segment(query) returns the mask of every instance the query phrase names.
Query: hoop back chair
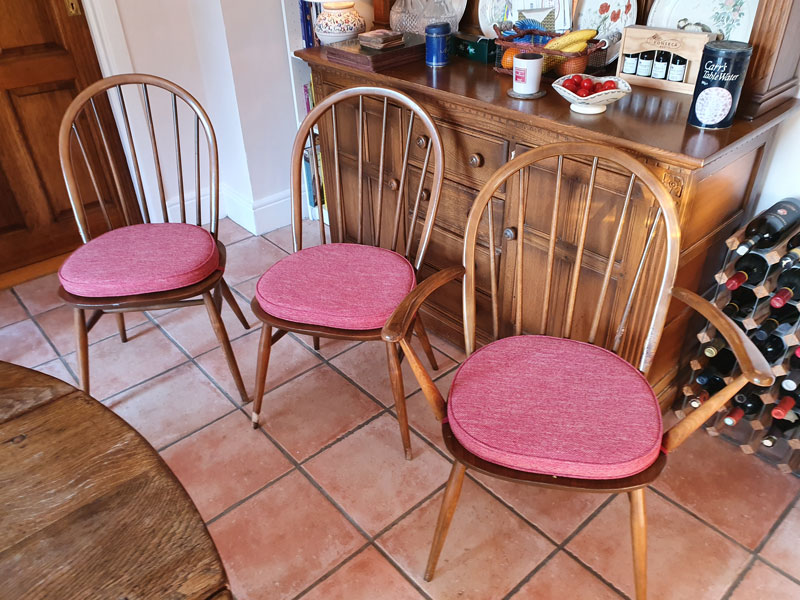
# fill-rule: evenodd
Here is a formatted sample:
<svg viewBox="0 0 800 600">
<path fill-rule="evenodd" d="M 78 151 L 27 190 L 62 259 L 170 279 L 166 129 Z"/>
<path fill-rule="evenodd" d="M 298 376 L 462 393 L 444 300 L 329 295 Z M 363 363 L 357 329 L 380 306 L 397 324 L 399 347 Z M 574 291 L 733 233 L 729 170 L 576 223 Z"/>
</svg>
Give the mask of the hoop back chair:
<svg viewBox="0 0 800 600">
<path fill-rule="evenodd" d="M 397 306 L 416 284 L 416 274 L 423 262 L 436 215 L 443 178 L 443 144 L 432 118 L 414 100 L 399 91 L 375 87 L 355 87 L 331 94 L 318 104 L 302 122 L 293 144 L 291 170 L 293 253 L 275 264 L 261 278 L 251 305 L 255 315 L 264 323 L 259 344 L 255 399 L 252 416 L 253 427 L 258 427 L 271 346 L 289 331 L 311 335 L 317 350 L 320 337 L 364 341 L 381 341 L 381 328 Z M 335 243 L 328 236 L 322 218 L 318 221 L 320 245 L 303 249 L 302 210 L 303 152 L 310 146 L 313 189 L 319 199 L 324 188 Z M 406 458 L 412 458 L 398 343 L 385 343 L 391 382 Z M 415 313 L 411 330 L 416 332 L 433 369 L 438 368 L 420 316 Z M 409 156 L 415 123 L 425 132 L 417 138 L 425 148 L 425 159 L 418 165 Z M 327 150 L 323 156 L 324 180 L 320 171 L 316 139 L 317 132 Z M 420 181 L 412 186 L 408 178 L 412 168 Z"/>
<path fill-rule="evenodd" d="M 60 296 L 74 308 L 81 388 L 89 393 L 88 332 L 104 313 L 115 313 L 122 342 L 127 342 L 123 312 L 161 309 L 204 304 L 242 399 L 248 399 L 220 312 L 223 296 L 245 328 L 250 327 L 223 277 L 226 255 L 224 245 L 218 240 L 219 192 L 217 143 L 211 121 L 202 106 L 188 91 L 167 80 L 153 75 L 127 74 L 101 79 L 82 91 L 70 104 L 62 120 L 59 135 L 59 157 L 69 197 L 83 245 L 70 256 L 59 271 Z M 103 125 L 96 106 L 103 101 L 117 107 L 120 134 L 126 142 L 127 164 L 119 164 L 112 151 L 117 132 Z M 158 194 L 157 202 L 147 203 L 145 159 L 152 156 L 152 174 Z M 87 216 L 86 203 L 96 201 L 103 215 L 102 225 L 93 231 Z M 137 123 L 146 130 L 145 141 L 134 142 Z M 172 215 L 168 195 L 174 189 L 177 195 Z M 175 163 L 167 168 L 164 157 L 171 154 Z M 164 103 L 154 108 L 157 94 Z M 206 229 L 202 226 L 205 218 L 210 219 Z M 193 187 L 186 183 L 193 174 Z M 169 126 L 156 127 L 167 120 Z"/>
<path fill-rule="evenodd" d="M 668 192 L 647 167 L 623 151 L 591 143 L 557 143 L 533 149 L 512 159 L 491 177 L 474 202 L 467 222 L 462 268 L 423 283 L 404 301 L 384 328 L 383 339 L 400 343 L 436 417 L 441 421 L 444 440 L 454 458 L 424 578 L 431 580 L 456 506 L 467 467 L 503 479 L 537 485 L 591 492 L 628 492 L 630 500 L 636 598 L 646 598 L 646 555 L 645 486 L 656 478 L 665 465 L 666 455 L 719 409 L 748 381 L 764 386 L 773 381 L 769 366 L 742 331 L 713 304 L 686 290 L 673 287 L 678 263 L 680 236 L 677 214 Z M 666 320 L 672 295 L 706 316 L 732 346 L 743 373 L 683 421 L 663 435 L 660 407 L 646 378 Z M 410 314 L 440 285 L 464 272 L 464 321 L 467 358 L 455 376 L 446 403 L 406 340 Z M 487 274 L 491 281 L 492 342 L 476 351 L 476 281 Z M 504 183 L 507 191 L 504 222 L 508 226 L 499 259 L 485 248 L 496 248 L 490 201 Z M 627 189 L 624 197 L 610 190 Z"/>
</svg>

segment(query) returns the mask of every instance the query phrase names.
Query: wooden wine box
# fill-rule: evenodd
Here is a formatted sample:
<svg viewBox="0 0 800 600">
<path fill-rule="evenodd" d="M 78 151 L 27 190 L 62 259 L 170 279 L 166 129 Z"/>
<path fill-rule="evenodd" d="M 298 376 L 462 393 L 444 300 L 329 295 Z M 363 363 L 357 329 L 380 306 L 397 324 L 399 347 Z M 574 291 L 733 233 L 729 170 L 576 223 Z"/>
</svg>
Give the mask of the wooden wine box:
<svg viewBox="0 0 800 600">
<path fill-rule="evenodd" d="M 624 62 L 620 57 L 616 75 L 634 85 L 672 91 L 687 94 L 693 94 L 700 67 L 703 51 L 706 43 L 715 39 L 715 33 L 691 32 L 634 25 L 624 28 L 621 46 L 621 54 L 636 54 L 647 51 L 665 51 L 671 54 L 681 56 L 687 60 L 686 73 L 683 82 L 676 82 L 624 73 L 622 68 Z"/>
</svg>

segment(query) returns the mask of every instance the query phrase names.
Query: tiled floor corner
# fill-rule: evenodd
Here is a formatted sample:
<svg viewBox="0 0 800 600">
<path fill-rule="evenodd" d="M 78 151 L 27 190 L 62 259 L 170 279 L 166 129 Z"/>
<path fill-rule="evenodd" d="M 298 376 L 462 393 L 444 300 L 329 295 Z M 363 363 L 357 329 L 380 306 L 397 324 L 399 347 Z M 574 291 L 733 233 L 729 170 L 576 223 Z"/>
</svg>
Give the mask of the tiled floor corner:
<svg viewBox="0 0 800 600">
<path fill-rule="evenodd" d="M 422 575 L 450 463 L 438 425 L 405 362 L 403 368 L 414 460 L 404 460 L 383 344 L 323 340 L 319 352 L 307 336 L 287 335 L 273 347 L 259 430 L 250 428 L 251 403 L 241 403 L 203 306 L 127 315 L 130 342 L 121 345 L 113 317 L 104 317 L 90 335 L 92 393 L 136 428 L 157 448 L 189 492 L 216 541 L 238 600 L 439 600 L 628 599 L 633 592 L 627 498 L 528 487 L 469 473 L 434 580 L 426 583 Z M 650 597 L 656 600 L 800 600 L 800 482 L 700 431 L 670 458 L 663 476 L 648 490 Z M 0 359 L 26 365 L 74 384 L 76 368 L 71 311 L 57 298 L 57 277 L 50 275 L 0 292 Z M 260 274 L 292 248 L 288 227 L 257 237 L 227 219 L 220 222 L 220 237 L 228 246 L 227 278 L 252 327 L 246 331 L 226 305 L 222 311 L 248 392 L 252 400 L 259 327 L 248 306 Z M 441 392 L 446 394 L 464 351 L 432 333 L 439 369 L 433 375 Z M 320 236 L 316 224 L 305 224 L 304 244 L 316 244 Z"/>
</svg>

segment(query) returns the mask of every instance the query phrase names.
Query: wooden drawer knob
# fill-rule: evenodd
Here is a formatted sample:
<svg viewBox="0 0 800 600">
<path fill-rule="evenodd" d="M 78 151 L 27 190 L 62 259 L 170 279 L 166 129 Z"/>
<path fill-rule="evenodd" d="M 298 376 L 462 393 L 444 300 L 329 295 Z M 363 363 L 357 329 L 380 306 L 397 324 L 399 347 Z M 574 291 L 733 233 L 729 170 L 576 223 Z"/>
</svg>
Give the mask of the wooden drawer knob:
<svg viewBox="0 0 800 600">
<path fill-rule="evenodd" d="M 474 153 L 469 158 L 469 165 L 474 168 L 481 168 L 484 164 L 484 160 L 483 156 L 479 153 Z"/>
<path fill-rule="evenodd" d="M 420 148 L 426 148 L 429 140 L 427 136 L 421 135 L 417 137 L 416 141 L 416 145 Z"/>
<path fill-rule="evenodd" d="M 429 190 L 425 189 L 423 189 L 420 195 L 421 202 L 425 202 L 429 200 L 430 194 Z"/>
<path fill-rule="evenodd" d="M 391 191 L 397 191 L 399 188 L 399 180 L 395 178 L 388 179 L 387 184 L 386 184 Z"/>
<path fill-rule="evenodd" d="M 503 230 L 503 236 L 508 240 L 512 240 L 516 239 L 517 235 L 517 229 L 513 227 L 510 227 Z"/>
</svg>

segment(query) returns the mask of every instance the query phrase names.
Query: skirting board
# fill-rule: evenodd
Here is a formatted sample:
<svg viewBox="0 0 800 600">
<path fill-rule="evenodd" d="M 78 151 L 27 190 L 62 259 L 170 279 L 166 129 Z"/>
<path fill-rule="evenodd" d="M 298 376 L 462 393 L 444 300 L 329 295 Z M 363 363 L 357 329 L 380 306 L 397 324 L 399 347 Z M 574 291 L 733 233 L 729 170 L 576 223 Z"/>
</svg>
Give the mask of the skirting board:
<svg viewBox="0 0 800 600">
<path fill-rule="evenodd" d="M 291 220 L 290 189 L 288 189 L 270 195 L 253 202 L 241 195 L 232 188 L 223 183 L 220 188 L 221 212 L 226 212 L 228 217 L 252 233 L 259 235 L 290 224 Z"/>
</svg>

